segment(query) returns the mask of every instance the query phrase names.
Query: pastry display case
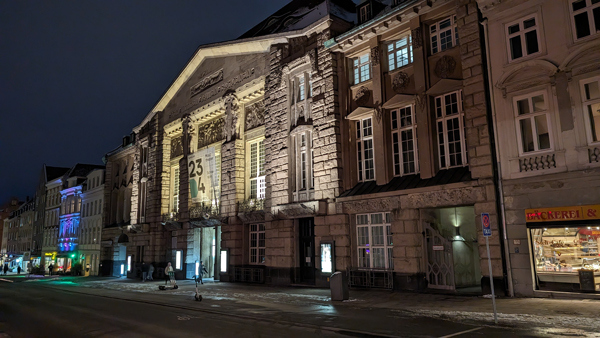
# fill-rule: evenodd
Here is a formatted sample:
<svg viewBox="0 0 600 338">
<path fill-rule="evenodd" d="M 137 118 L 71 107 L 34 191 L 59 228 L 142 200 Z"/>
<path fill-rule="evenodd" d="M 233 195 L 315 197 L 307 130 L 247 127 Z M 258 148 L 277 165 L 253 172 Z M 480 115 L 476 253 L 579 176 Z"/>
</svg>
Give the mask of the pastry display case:
<svg viewBox="0 0 600 338">
<path fill-rule="evenodd" d="M 583 226 L 581 227 L 554 227 L 530 229 L 531 233 L 533 262 L 537 278 L 540 282 L 565 283 L 571 283 L 576 284 L 580 283 L 578 271 L 583 270 L 593 273 L 596 292 L 600 290 L 600 255 L 598 241 L 600 237 L 600 226 Z"/>
</svg>

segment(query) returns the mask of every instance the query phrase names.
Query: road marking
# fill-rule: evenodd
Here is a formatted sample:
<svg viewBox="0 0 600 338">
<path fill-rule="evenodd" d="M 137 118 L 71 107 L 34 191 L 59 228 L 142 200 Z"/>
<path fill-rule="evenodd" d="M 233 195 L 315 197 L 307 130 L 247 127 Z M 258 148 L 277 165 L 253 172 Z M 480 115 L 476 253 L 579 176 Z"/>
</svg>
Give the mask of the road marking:
<svg viewBox="0 0 600 338">
<path fill-rule="evenodd" d="M 448 335 L 440 337 L 438 338 L 446 338 L 458 336 L 463 334 L 479 330 L 483 328 L 484 327 L 479 327 L 475 328 L 463 331 Z"/>
<path fill-rule="evenodd" d="M 15 281 L 0 278 L 0 281 L 8 282 L 12 283 Z"/>
</svg>

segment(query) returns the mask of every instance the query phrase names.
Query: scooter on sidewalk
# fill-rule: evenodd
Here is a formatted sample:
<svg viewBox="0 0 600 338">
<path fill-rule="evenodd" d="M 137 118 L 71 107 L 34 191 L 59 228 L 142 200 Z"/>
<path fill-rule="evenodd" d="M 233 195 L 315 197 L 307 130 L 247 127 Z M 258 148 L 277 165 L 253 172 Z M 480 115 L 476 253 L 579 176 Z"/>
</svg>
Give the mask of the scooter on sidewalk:
<svg viewBox="0 0 600 338">
<path fill-rule="evenodd" d="M 196 301 L 202 301 L 202 294 L 201 296 L 198 290 L 198 282 L 201 281 L 202 276 L 195 276 L 195 292 L 196 292 L 194 297 Z"/>
<path fill-rule="evenodd" d="M 174 272 L 173 274 L 172 272 L 168 274 L 168 278 L 169 279 L 165 278 L 165 285 L 161 285 L 159 286 L 159 290 L 163 291 L 169 289 L 169 290 L 173 290 L 178 289 L 178 285 L 177 285 L 175 277 L 174 276 Z M 167 285 L 169 282 L 170 286 Z"/>
</svg>

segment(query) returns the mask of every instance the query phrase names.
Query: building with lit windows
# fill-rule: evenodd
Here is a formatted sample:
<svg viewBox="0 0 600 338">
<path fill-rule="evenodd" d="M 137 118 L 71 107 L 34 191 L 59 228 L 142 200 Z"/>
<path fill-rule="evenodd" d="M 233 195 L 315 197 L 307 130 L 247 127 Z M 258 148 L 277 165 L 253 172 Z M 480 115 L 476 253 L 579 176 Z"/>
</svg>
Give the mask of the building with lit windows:
<svg viewBox="0 0 600 338">
<path fill-rule="evenodd" d="M 502 180 L 503 206 L 506 216 L 509 285 L 517 296 L 553 297 L 554 292 L 600 292 L 600 260 L 598 256 L 598 242 L 600 238 L 600 2 L 591 0 L 575 0 L 503 1 L 477 0 L 483 17 L 489 51 L 489 77 L 492 109 L 499 147 L 498 160 Z"/>
</svg>

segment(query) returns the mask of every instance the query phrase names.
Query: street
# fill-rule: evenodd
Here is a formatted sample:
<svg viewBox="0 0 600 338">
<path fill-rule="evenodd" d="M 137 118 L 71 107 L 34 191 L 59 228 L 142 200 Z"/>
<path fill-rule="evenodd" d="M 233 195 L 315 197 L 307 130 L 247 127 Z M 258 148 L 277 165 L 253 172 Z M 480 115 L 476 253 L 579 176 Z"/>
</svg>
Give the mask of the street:
<svg viewBox="0 0 600 338">
<path fill-rule="evenodd" d="M 193 283 L 181 281 L 181 289 L 160 292 L 157 287 L 160 283 L 119 282 L 110 279 L 87 282 L 83 279 L 63 277 L 43 280 L 13 279 L 15 282 L 0 282 L 0 337 L 189 337 L 357 337 L 550 337 L 558 335 L 596 337 L 594 329 L 554 328 L 551 323 L 520 325 L 517 321 L 495 326 L 484 320 L 478 321 L 456 312 L 459 317 L 452 317 L 451 312 L 420 312 L 365 306 L 358 301 L 338 303 L 322 302 L 318 295 L 322 295 L 324 290 L 312 292 L 315 296 L 306 295 L 307 291 L 294 295 L 295 289 L 290 289 L 290 294 L 281 293 L 279 297 L 267 287 L 256 286 L 229 292 L 218 289 L 218 283 L 202 286 L 206 292 L 202 302 L 193 301 Z"/>
</svg>

